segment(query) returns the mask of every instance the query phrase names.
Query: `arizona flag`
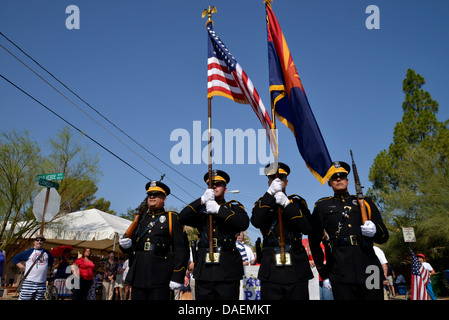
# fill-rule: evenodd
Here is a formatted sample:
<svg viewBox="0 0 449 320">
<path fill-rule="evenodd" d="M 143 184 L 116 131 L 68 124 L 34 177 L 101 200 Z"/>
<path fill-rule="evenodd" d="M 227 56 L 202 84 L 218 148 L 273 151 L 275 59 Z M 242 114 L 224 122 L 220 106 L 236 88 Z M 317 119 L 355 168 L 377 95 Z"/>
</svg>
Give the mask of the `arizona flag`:
<svg viewBox="0 0 449 320">
<path fill-rule="evenodd" d="M 266 1 L 268 44 L 269 76 L 270 92 L 272 104 L 278 119 L 291 130 L 295 137 L 298 149 L 307 166 L 322 185 L 334 174 L 336 169 L 332 164 L 332 161 L 317 123 L 310 106 L 308 100 L 280 26 L 271 8 L 270 2 Z"/>
<path fill-rule="evenodd" d="M 238 103 L 246 104 L 250 104 L 253 110 L 266 131 L 267 137 L 269 141 L 272 152 L 276 157 L 278 150 L 277 142 L 274 130 L 272 130 L 272 121 L 257 91 L 248 76 L 212 28 L 212 23 L 208 23 L 206 27 L 208 32 L 208 92 L 207 97 L 210 98 L 214 96 L 222 96 L 230 99 Z"/>
</svg>

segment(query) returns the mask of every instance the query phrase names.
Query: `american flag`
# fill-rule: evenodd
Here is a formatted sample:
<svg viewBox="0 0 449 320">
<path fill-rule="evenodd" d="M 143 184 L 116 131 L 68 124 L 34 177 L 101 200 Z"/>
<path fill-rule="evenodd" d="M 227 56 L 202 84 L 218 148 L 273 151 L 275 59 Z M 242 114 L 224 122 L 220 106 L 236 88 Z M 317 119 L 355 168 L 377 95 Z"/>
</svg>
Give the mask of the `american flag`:
<svg viewBox="0 0 449 320">
<path fill-rule="evenodd" d="M 207 97 L 210 98 L 214 96 L 222 96 L 230 99 L 238 103 L 246 104 L 250 104 L 264 128 L 265 128 L 270 145 L 273 154 L 277 155 L 277 144 L 275 135 L 272 129 L 272 121 L 259 95 L 252 82 L 233 56 L 220 39 L 213 29 L 212 23 L 208 23 L 207 28 L 209 37 L 208 46 L 208 92 Z"/>
<path fill-rule="evenodd" d="M 431 300 L 426 288 L 427 285 L 430 280 L 430 276 L 428 271 L 421 263 L 412 251 L 412 263 L 411 286 L 411 300 Z"/>
</svg>

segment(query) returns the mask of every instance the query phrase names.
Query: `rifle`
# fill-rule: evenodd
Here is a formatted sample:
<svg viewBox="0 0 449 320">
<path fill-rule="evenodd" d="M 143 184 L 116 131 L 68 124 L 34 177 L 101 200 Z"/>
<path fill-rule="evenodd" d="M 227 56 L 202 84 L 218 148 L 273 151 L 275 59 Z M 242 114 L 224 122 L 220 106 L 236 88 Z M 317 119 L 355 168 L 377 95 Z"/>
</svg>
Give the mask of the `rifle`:
<svg viewBox="0 0 449 320">
<path fill-rule="evenodd" d="M 128 228 L 123 236 L 123 238 L 131 238 L 133 235 L 138 225 L 139 221 L 139 220 L 142 215 L 147 209 L 147 197 L 145 197 L 145 198 L 141 203 L 135 210 L 135 218 L 134 220 Z"/>
<path fill-rule="evenodd" d="M 354 160 L 352 150 L 350 150 L 351 157 L 352 161 L 353 174 L 355 183 L 356 194 L 358 203 L 360 208 L 362 219 L 362 224 L 364 224 L 368 220 L 367 210 L 364 202 L 364 198 L 361 184 L 360 180 Z"/>
</svg>

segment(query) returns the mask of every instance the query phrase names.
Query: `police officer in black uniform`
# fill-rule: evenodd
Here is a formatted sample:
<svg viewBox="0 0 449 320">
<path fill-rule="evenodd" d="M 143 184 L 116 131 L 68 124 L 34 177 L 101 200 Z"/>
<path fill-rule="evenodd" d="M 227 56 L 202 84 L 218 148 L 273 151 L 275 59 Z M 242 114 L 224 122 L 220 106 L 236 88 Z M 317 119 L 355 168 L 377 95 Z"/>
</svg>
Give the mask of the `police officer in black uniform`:
<svg viewBox="0 0 449 320">
<path fill-rule="evenodd" d="M 389 236 L 378 209 L 372 200 L 366 197 L 364 198 L 369 220 L 362 224 L 361 213 L 356 196 L 349 194 L 347 189 L 350 166 L 344 162 L 338 161 L 333 163 L 337 172 L 330 178 L 328 185 L 334 190 L 334 196 L 323 198 L 316 202 L 312 215 L 312 233 L 309 238 L 309 242 L 315 264 L 323 281 L 323 286 L 332 291 L 335 300 L 383 300 L 383 284 L 384 276 L 381 266 L 373 248 L 373 242 L 381 244 L 386 242 Z M 326 250 L 326 264 L 323 263 L 324 257 L 320 244 L 323 240 L 324 246 L 329 246 L 329 250 Z"/>
<path fill-rule="evenodd" d="M 262 257 L 259 271 L 258 278 L 261 282 L 261 300 L 277 300 L 286 299 L 309 300 L 308 280 L 313 278 L 309 262 L 308 256 L 302 243 L 302 235 L 310 232 L 311 228 L 309 211 L 305 200 L 296 194 L 286 197 L 285 190 L 288 183 L 287 177 L 291 169 L 284 163 L 279 163 L 278 179 L 275 175 L 276 171 L 270 164 L 265 169 L 269 187 L 266 193 L 256 202 L 252 211 L 251 224 L 260 229 L 263 236 L 263 244 Z M 286 256 L 285 263 L 280 262 L 280 245 L 279 241 L 280 235 L 278 216 L 279 206 L 282 211 L 282 222 Z"/>
<path fill-rule="evenodd" d="M 195 292 L 197 300 L 239 300 L 239 285 L 244 273 L 241 255 L 235 245 L 235 236 L 238 232 L 246 230 L 249 225 L 249 218 L 243 206 L 238 202 L 234 200 L 227 202 L 224 197 L 230 178 L 228 174 L 221 170 L 212 170 L 212 189 L 206 189 L 202 196 L 185 207 L 180 213 L 180 220 L 182 224 L 197 228 L 199 233 L 197 257 L 194 266 L 193 276 L 195 280 Z M 213 215 L 213 236 L 214 256 L 210 260 L 209 249 L 209 215 Z M 207 172 L 204 177 L 204 182 L 209 183 L 209 175 Z"/>
<path fill-rule="evenodd" d="M 130 254 L 130 268 L 124 283 L 132 285 L 132 300 L 168 300 L 170 296 L 170 290 L 179 289 L 183 284 L 190 253 L 186 234 L 183 227 L 178 220 L 178 213 L 164 210 L 165 199 L 170 193 L 170 189 L 164 183 L 157 181 L 151 181 L 146 184 L 145 189 L 147 193 L 146 205 L 143 209 L 144 213 L 140 216 L 138 225 L 133 235 L 128 238 L 122 238 L 119 242 L 121 250 L 125 253 Z"/>
</svg>

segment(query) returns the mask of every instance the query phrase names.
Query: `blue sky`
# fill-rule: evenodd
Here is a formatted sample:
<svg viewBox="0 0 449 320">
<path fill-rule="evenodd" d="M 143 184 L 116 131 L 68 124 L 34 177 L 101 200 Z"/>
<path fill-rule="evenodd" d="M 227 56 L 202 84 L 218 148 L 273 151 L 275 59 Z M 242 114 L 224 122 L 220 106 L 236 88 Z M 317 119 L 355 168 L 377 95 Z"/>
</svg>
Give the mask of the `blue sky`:
<svg viewBox="0 0 449 320">
<path fill-rule="evenodd" d="M 215 30 L 253 82 L 267 108 L 269 104 L 265 9 L 262 0 L 182 1 L 169 0 L 163 1 L 65 1 L 59 0 L 21 1 L 1 0 L 0 5 L 0 30 L 58 78 L 111 121 L 161 159 L 194 182 L 187 180 L 126 138 L 48 76 L 2 37 L 0 43 L 40 74 L 127 145 L 121 143 L 57 93 L 0 47 L 0 73 L 25 90 L 150 178 L 158 180 L 163 172 L 167 176 L 163 179 L 181 201 L 169 196 L 167 205 L 180 209 L 203 193 L 203 176 L 207 171 L 207 163 L 193 164 L 193 154 L 189 164 L 173 164 L 169 153 L 178 142 L 169 140 L 173 130 L 183 129 L 193 135 L 194 121 L 201 121 L 201 131 L 207 130 L 207 56 L 207 35 L 201 13 L 209 5 L 216 6 L 218 13 L 213 16 Z M 323 1 L 275 0 L 272 6 L 282 28 L 315 116 L 332 159 L 350 162 L 349 150 L 353 150 L 359 173 L 366 190 L 369 186 L 368 173 L 376 155 L 391 144 L 395 124 L 401 120 L 403 99 L 402 82 L 409 67 L 426 78 L 425 88 L 440 105 L 438 117 L 441 121 L 449 118 L 448 61 L 449 3 L 444 0 L 416 1 L 412 0 L 366 1 L 359 0 Z M 49 140 L 65 123 L 0 78 L 0 131 L 29 131 L 45 152 Z M 97 196 L 111 201 L 111 209 L 121 213 L 138 205 L 145 195 L 144 187 L 147 179 L 83 137 L 80 142 L 93 153 L 99 153 L 102 175 Z M 289 130 L 278 122 L 281 161 L 286 163 L 292 168 L 287 193 L 296 193 L 305 198 L 311 211 L 316 200 L 332 193 L 327 185 L 322 186 L 307 169 L 297 149 L 294 138 Z M 214 164 L 214 168 L 227 171 L 232 178 L 227 190 L 240 190 L 240 193 L 226 196 L 242 202 L 250 215 L 253 204 L 267 189 L 267 179 L 258 173 L 264 163 L 249 164 L 245 154 L 245 163 Z M 215 97 L 212 102 L 212 124 L 223 136 L 226 129 L 258 130 L 262 127 L 251 108 L 221 97 Z M 67 30 L 65 23 L 67 18 L 66 9 L 68 5 L 77 5 L 80 11 L 80 30 Z M 369 5 L 379 6 L 380 29 L 368 30 L 364 24 L 369 15 L 365 11 Z M 252 225 L 248 231 L 254 242 L 259 233 Z M 206 142 L 197 141 L 202 149 L 207 147 Z M 351 175 L 350 191 L 354 192 Z"/>
</svg>

